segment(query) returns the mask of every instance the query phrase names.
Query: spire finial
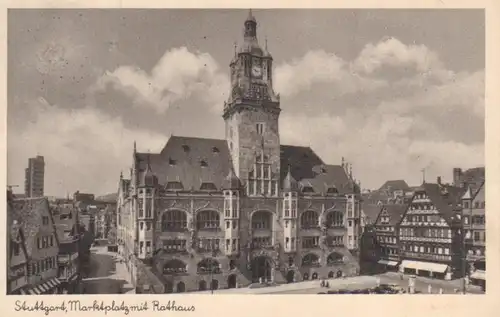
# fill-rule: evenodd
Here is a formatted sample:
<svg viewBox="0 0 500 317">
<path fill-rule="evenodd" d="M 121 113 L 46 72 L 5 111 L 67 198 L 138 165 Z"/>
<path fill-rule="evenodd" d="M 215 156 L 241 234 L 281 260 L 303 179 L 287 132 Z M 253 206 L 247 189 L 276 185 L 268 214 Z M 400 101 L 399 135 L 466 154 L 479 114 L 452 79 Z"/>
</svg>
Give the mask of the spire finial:
<svg viewBox="0 0 500 317">
<path fill-rule="evenodd" d="M 352 164 L 350 164 L 349 170 L 349 174 L 352 179 Z"/>
<path fill-rule="evenodd" d="M 136 146 L 136 142 L 134 139 L 134 143 L 133 147 L 134 153 L 137 153 Z"/>
<path fill-rule="evenodd" d="M 120 179 L 123 179 L 123 171 L 120 171 Z"/>
<path fill-rule="evenodd" d="M 150 158 L 151 154 L 149 149 L 148 151 L 147 160 L 147 171 L 150 172 L 151 172 Z"/>
<path fill-rule="evenodd" d="M 265 50 L 268 51 L 268 43 L 267 34 L 265 37 Z"/>
<path fill-rule="evenodd" d="M 234 45 L 234 53 L 236 57 L 237 54 L 237 43 L 235 40 Z"/>
</svg>

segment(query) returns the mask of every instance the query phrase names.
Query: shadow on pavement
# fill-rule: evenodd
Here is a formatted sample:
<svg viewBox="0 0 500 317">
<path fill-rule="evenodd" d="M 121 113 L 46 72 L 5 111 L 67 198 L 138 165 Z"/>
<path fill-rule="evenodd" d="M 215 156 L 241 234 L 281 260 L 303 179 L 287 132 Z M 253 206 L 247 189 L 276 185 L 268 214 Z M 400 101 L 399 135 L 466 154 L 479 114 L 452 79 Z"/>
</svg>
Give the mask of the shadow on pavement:
<svg viewBox="0 0 500 317">
<path fill-rule="evenodd" d="M 116 294 L 125 293 L 133 289 L 132 287 L 125 287 L 125 285 L 129 283 L 125 280 L 121 280 L 105 278 L 98 280 L 84 281 L 83 288 L 83 294 Z"/>
<path fill-rule="evenodd" d="M 97 278 L 102 277 L 106 277 L 110 276 L 116 272 L 116 262 L 114 258 L 110 255 L 97 253 L 93 253 L 91 256 L 91 272 L 89 272 L 89 277 Z"/>
</svg>

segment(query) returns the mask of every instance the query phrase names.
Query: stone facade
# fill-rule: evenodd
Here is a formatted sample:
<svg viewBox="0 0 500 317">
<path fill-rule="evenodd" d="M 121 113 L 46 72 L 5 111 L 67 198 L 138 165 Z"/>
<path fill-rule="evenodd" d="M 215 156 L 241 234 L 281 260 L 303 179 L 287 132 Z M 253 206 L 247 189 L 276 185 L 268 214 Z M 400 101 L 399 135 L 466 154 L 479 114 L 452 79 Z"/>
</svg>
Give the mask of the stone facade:
<svg viewBox="0 0 500 317">
<path fill-rule="evenodd" d="M 230 64 L 232 89 L 223 111 L 226 128 L 226 140 L 205 139 L 172 136 L 160 153 L 139 153 L 134 145 L 133 161 L 129 179 L 120 176 L 116 218 L 119 250 L 126 258 L 133 283 L 139 290 L 147 283 L 142 265 L 147 265 L 163 284 L 165 292 L 179 292 L 244 286 L 261 281 L 280 283 L 358 274 L 359 266 L 350 251 L 357 249 L 360 224 L 360 189 L 346 165 L 327 165 L 308 147 L 281 145 L 279 135 L 280 98 L 272 88 L 272 56 L 258 45 L 256 34 L 257 23 L 251 14 L 246 20 L 244 42 Z"/>
</svg>

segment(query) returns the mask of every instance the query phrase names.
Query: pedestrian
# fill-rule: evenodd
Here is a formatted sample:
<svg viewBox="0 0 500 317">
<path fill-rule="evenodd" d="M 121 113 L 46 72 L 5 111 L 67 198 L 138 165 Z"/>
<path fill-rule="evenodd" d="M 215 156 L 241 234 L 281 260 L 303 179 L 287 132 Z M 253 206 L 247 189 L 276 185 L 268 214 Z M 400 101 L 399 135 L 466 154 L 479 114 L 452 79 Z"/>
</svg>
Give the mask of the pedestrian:
<svg viewBox="0 0 500 317">
<path fill-rule="evenodd" d="M 432 286 L 430 283 L 428 286 L 428 293 L 431 294 L 432 294 Z"/>
</svg>

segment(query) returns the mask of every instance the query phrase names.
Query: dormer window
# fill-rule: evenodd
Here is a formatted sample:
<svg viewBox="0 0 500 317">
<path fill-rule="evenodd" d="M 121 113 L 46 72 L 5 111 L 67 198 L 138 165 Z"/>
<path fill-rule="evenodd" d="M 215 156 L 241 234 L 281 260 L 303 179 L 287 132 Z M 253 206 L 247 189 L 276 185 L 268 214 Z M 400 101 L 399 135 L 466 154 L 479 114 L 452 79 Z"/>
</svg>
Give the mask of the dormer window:
<svg viewBox="0 0 500 317">
<path fill-rule="evenodd" d="M 176 165 L 176 160 L 175 160 L 171 158 L 169 158 L 169 165 L 172 166 Z"/>
<path fill-rule="evenodd" d="M 321 173 L 324 174 L 326 174 L 327 171 L 326 170 L 323 166 L 321 169 Z"/>
<path fill-rule="evenodd" d="M 302 192 L 305 193 L 314 193 L 314 188 L 313 190 L 312 186 L 306 185 L 308 186 L 304 186 L 302 189 Z"/>
<path fill-rule="evenodd" d="M 174 182 L 168 182 L 165 188 L 168 191 L 179 191 L 185 189 L 180 181 L 176 181 Z"/>
<path fill-rule="evenodd" d="M 202 183 L 200 187 L 200 190 L 205 191 L 217 191 L 217 186 L 216 188 L 215 184 L 206 182 L 207 183 Z"/>
<path fill-rule="evenodd" d="M 338 194 L 338 191 L 336 187 L 329 187 L 327 190 L 327 194 Z"/>
<path fill-rule="evenodd" d="M 208 165 L 208 164 L 205 160 L 201 160 L 200 162 L 200 166 L 203 167 L 207 167 Z"/>
<path fill-rule="evenodd" d="M 188 153 L 190 151 L 190 147 L 189 146 L 184 144 L 183 146 L 182 144 L 182 147 L 184 151 L 184 152 Z"/>
<path fill-rule="evenodd" d="M 220 151 L 217 147 L 213 147 L 212 150 L 213 153 L 219 153 Z"/>
</svg>

